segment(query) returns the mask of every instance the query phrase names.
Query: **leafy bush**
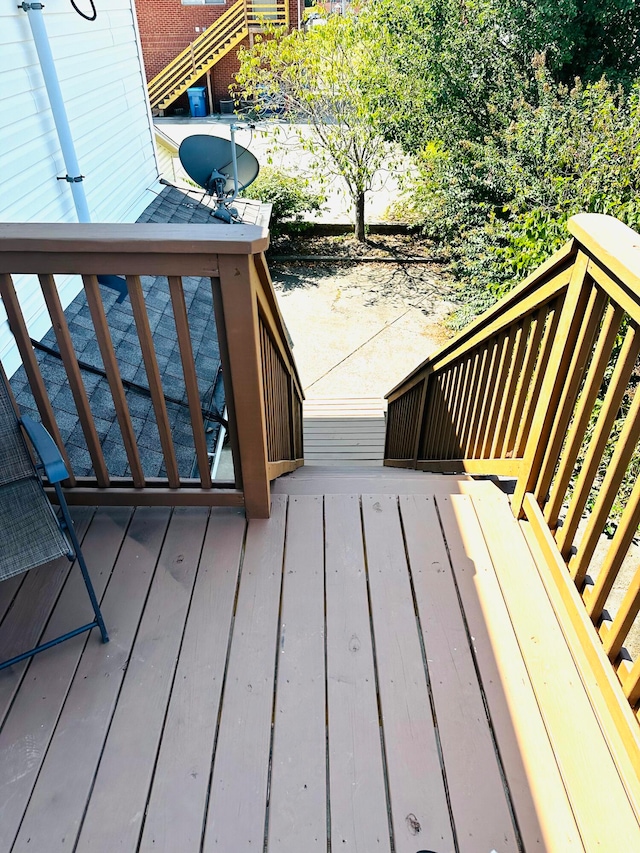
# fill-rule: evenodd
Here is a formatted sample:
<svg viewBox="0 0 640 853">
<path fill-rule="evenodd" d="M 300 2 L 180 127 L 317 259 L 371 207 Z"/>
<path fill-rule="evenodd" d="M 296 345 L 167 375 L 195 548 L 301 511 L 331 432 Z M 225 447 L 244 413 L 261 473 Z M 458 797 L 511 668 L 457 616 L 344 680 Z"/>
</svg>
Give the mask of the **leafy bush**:
<svg viewBox="0 0 640 853">
<path fill-rule="evenodd" d="M 302 221 L 304 213 L 320 211 L 325 198 L 322 194 L 311 188 L 307 179 L 299 177 L 294 177 L 272 167 L 263 167 L 256 180 L 247 190 L 247 194 L 252 198 L 272 204 L 271 231 L 275 234 L 296 228 L 296 224 Z"/>
<path fill-rule="evenodd" d="M 454 271 L 463 284 L 463 298 L 483 305 L 500 297 L 567 240 L 566 219 L 578 212 L 609 213 L 636 229 L 640 224 L 640 83 L 628 94 L 604 80 L 584 87 L 577 79 L 572 89 L 553 83 L 541 57 L 537 59 L 535 97 L 519 99 L 514 105 L 512 121 L 478 142 L 462 140 L 447 151 L 433 143 L 424 150 L 420 163 L 420 179 L 413 192 L 413 203 L 422 210 L 425 231 L 432 237 L 451 244 L 454 252 Z"/>
</svg>

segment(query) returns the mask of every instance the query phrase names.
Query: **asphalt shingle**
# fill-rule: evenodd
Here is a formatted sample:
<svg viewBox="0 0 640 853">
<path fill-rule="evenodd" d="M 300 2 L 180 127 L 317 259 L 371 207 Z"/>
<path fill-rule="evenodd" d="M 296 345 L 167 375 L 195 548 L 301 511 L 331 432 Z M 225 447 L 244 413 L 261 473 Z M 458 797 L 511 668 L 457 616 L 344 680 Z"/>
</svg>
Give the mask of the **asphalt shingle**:
<svg viewBox="0 0 640 853">
<path fill-rule="evenodd" d="M 138 437 L 140 455 L 145 477 L 165 476 L 164 463 L 159 448 L 159 436 L 129 299 L 117 304 L 115 291 L 101 287 L 103 302 L 135 433 Z M 161 276 L 144 276 L 141 280 L 165 395 L 181 402 L 167 402 L 168 417 L 175 437 L 176 455 L 181 476 L 191 477 L 195 461 L 191 425 L 167 279 Z M 103 364 L 85 295 L 82 291 L 64 311 L 78 359 L 95 368 L 96 373 L 82 368 L 82 376 L 109 472 L 113 476 L 130 476 L 130 471 L 108 383 L 103 373 Z M 221 381 L 219 351 L 209 279 L 189 277 L 183 280 L 202 407 L 206 412 L 216 407 L 221 412 L 224 406 L 224 392 Z M 36 349 L 36 355 L 76 477 L 93 474 L 91 461 L 63 365 L 58 356 Z M 215 227 L 210 208 L 177 189 L 167 186 L 139 217 L 138 222 L 209 223 Z M 22 366 L 11 379 L 11 385 L 22 412 L 38 417 L 25 372 Z M 41 342 L 57 352 L 57 342 L 53 330 L 49 330 Z M 206 436 L 211 450 L 217 433 L 217 427 Z M 131 387 L 130 382 L 138 383 L 142 388 Z"/>
</svg>

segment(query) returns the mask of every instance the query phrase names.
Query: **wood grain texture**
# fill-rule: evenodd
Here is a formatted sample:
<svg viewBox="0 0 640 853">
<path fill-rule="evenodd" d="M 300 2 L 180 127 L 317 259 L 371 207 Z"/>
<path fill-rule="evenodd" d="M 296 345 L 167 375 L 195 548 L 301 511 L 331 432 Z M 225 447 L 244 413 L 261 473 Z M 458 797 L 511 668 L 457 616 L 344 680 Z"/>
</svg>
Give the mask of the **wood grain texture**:
<svg viewBox="0 0 640 853">
<path fill-rule="evenodd" d="M 226 332 L 226 347 L 230 370 L 226 378 L 227 385 L 231 382 L 241 475 L 248 517 L 266 518 L 269 514 L 269 483 L 266 466 L 268 460 L 265 405 L 259 339 L 259 325 L 256 295 L 256 275 L 247 257 L 220 257 L 220 274 L 219 289 L 222 317 L 216 316 L 219 326 L 223 321 Z"/>
<path fill-rule="evenodd" d="M 635 724 L 634 713 L 621 694 L 618 676 L 609 663 L 605 651 L 597 640 L 594 626 L 587 614 L 575 585 L 567 574 L 566 567 L 545 524 L 540 510 L 533 498 L 527 495 L 525 502 L 527 520 L 521 526 L 550 600 L 559 618 L 559 622 L 582 678 L 618 766 L 623 768 L 623 778 L 633 791 L 629 801 L 640 817 L 640 730 Z"/>
<path fill-rule="evenodd" d="M 332 850 L 364 851 L 391 851 L 373 655 L 359 499 L 356 495 L 327 495 L 325 499 L 325 531 L 326 565 L 328 731 L 330 787 L 330 827 Z"/>
<path fill-rule="evenodd" d="M 116 849 L 135 849 L 138 841 L 180 646 L 205 532 L 208 512 L 202 509 L 175 509 L 173 513 L 157 566 L 121 691 L 100 762 L 78 842 L 77 851 L 112 851 Z M 144 728 L 133 727 L 130 721 L 135 718 L 145 719 Z"/>
<path fill-rule="evenodd" d="M 640 850 L 640 826 L 626 796 L 624 788 L 575 664 L 517 521 L 505 515 L 498 526 L 496 522 L 500 504 L 508 508 L 506 497 L 476 497 L 474 503 L 487 535 L 488 546 L 506 605 L 515 628 L 518 642 L 563 781 L 586 849 Z"/>
<path fill-rule="evenodd" d="M 144 509 L 136 511 L 117 559 L 102 604 L 110 635 L 110 644 L 104 645 L 90 638 L 75 672 L 59 718 L 55 717 L 55 730 L 20 828 L 14 850 L 68 851 L 75 842 L 89 797 L 105 739 L 117 700 L 143 607 L 169 518 L 167 509 Z M 50 678 L 57 675 L 53 668 Z"/>
<path fill-rule="evenodd" d="M 460 851 L 518 851 L 518 845 L 494 744 L 491 737 L 484 704 L 448 558 L 433 498 L 425 496 L 403 496 L 399 501 L 433 697 L 434 704 L 443 753 L 452 812 Z"/>
<path fill-rule="evenodd" d="M 68 272 L 64 265 L 73 253 L 89 258 L 96 253 L 112 253 L 113 263 L 99 272 L 123 274 L 123 264 L 127 273 L 139 272 L 129 267 L 130 256 L 142 254 L 180 254 L 185 274 L 197 274 L 193 269 L 195 263 L 191 256 L 225 254 L 254 254 L 268 247 L 268 232 L 261 227 L 246 225 L 218 225 L 214 228 L 207 224 L 138 224 L 132 229 L 131 224 L 23 223 L 18 224 L 2 223 L 0 227 L 0 272 L 32 272 L 32 269 L 13 269 L 4 262 L 5 254 L 22 253 L 34 259 L 41 253 L 53 253 L 60 258 L 57 269 L 40 268 L 37 272 Z"/>
<path fill-rule="evenodd" d="M 543 850 L 547 853 L 564 853 L 584 850 L 567 795 L 524 663 L 475 511 L 470 496 L 455 495 L 437 500 L 437 507 L 470 634 L 473 638 L 476 661 L 525 850 Z"/>
<path fill-rule="evenodd" d="M 379 690 L 389 784 L 395 848 L 396 853 L 415 853 L 416 847 L 426 847 L 444 853 L 454 850 L 454 840 L 426 676 L 418 631 L 396 497 L 363 495 L 362 508 Z"/>
<path fill-rule="evenodd" d="M 57 719 L 67 697 L 68 689 L 86 645 L 103 647 L 95 631 L 74 638 L 33 658 L 23 686 L 16 698 L 0 734 L 0 762 L 2 782 L 0 786 L 0 849 L 9 849 L 19 827 L 48 749 Z M 126 509 L 113 510 L 99 510 L 93 518 L 83 544 L 83 552 L 87 561 L 98 600 L 102 597 L 120 546 L 125 535 L 131 512 Z M 80 570 L 75 566 L 67 580 L 41 640 L 46 641 L 93 620 L 93 613 Z"/>
<path fill-rule="evenodd" d="M 139 851 L 187 852 L 200 850 L 203 817 L 206 803 L 225 669 L 246 522 L 242 511 L 221 509 L 213 512 L 209 520 L 174 685 L 165 724 Z"/>
<path fill-rule="evenodd" d="M 270 520 L 253 520 L 249 523 L 229 663 L 230 676 L 227 680 L 220 724 L 219 742 L 212 775 L 209 806 L 205 830 L 203 852 L 259 849 L 262 845 L 265 825 L 274 680 L 274 666 L 278 633 L 278 616 L 282 578 L 287 498 L 274 495 Z"/>
<path fill-rule="evenodd" d="M 275 853 L 298 853 L 302 851 L 327 851 L 327 778 L 325 714 L 326 710 L 324 628 L 325 619 L 324 596 L 324 541 L 322 497 L 301 496 L 289 498 L 287 534 L 278 654 L 276 698 L 269 807 L 268 848 Z"/>
</svg>

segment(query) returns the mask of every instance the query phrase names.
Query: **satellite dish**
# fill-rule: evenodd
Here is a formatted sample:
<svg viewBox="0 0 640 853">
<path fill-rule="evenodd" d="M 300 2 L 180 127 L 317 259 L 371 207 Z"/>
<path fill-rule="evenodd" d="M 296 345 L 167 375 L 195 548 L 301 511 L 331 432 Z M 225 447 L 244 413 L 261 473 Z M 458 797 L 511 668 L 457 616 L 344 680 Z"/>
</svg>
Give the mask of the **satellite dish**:
<svg viewBox="0 0 640 853">
<path fill-rule="evenodd" d="M 259 164 L 255 156 L 247 149 L 231 140 L 203 134 L 190 136 L 184 139 L 179 148 L 179 159 L 188 176 L 209 193 L 221 200 L 222 196 L 233 194 L 235 190 L 233 162 L 233 146 L 236 152 L 238 192 L 242 191 L 255 180 L 259 172 Z"/>
</svg>

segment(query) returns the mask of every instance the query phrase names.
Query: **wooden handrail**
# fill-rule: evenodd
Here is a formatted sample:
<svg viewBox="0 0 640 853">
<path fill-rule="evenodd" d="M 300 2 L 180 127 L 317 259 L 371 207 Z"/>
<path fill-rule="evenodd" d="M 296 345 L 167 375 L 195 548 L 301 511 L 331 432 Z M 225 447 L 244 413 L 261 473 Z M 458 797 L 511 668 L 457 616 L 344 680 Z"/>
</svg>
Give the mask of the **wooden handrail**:
<svg viewBox="0 0 640 853">
<path fill-rule="evenodd" d="M 635 391 L 640 357 L 640 235 L 611 217 L 584 213 L 568 220 L 572 240 L 509 294 L 420 365 L 387 395 L 389 401 L 385 465 L 433 471 L 460 471 L 517 477 L 512 503 L 513 513 L 529 522 L 543 554 L 549 554 L 552 542 L 554 565 L 564 565 L 565 578 L 574 585 L 592 622 L 594 643 L 598 633 L 631 707 L 640 715 L 640 662 L 629 668 L 621 656 L 640 607 L 640 567 L 632 579 L 621 586 L 620 570 L 640 524 L 640 481 L 629 482 L 629 464 L 637 457 L 640 438 L 640 391 Z M 595 546 L 603 544 L 603 530 L 612 523 L 611 512 L 616 496 L 624 486 L 629 496 L 614 523 L 615 531 L 603 559 L 594 564 Z M 613 620 L 605 608 L 614 585 L 624 600 Z"/>
<path fill-rule="evenodd" d="M 66 489 L 69 502 L 97 504 L 244 505 L 250 517 L 268 517 L 270 508 L 269 481 L 302 464 L 302 389 L 263 253 L 268 245 L 268 232 L 256 226 L 166 225 L 0 224 L 0 293 L 43 420 L 64 450 L 46 384 L 35 358 L 13 280 L 16 274 L 37 274 L 55 330 L 63 362 L 95 472 L 95 477 L 77 477 L 72 473 Z M 185 275 L 210 279 L 229 419 L 230 441 L 234 459 L 235 482 L 221 484 L 211 481 L 190 326 L 182 285 Z M 165 479 L 145 477 L 118 363 L 118 354 L 104 308 L 98 277 L 104 274 L 125 276 L 167 474 Z M 84 289 L 131 472 L 131 477 L 116 477 L 109 471 L 100 445 L 82 375 L 57 294 L 55 275 L 81 274 Z M 193 452 L 201 475 L 196 479 L 179 476 L 172 432 L 140 275 L 166 276 L 180 354 L 193 439 Z"/>
</svg>

